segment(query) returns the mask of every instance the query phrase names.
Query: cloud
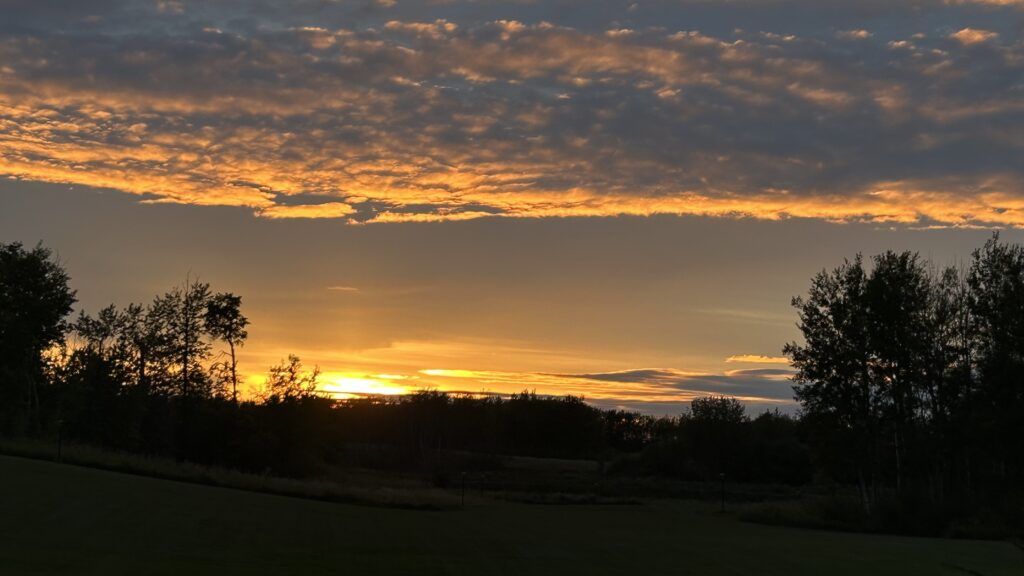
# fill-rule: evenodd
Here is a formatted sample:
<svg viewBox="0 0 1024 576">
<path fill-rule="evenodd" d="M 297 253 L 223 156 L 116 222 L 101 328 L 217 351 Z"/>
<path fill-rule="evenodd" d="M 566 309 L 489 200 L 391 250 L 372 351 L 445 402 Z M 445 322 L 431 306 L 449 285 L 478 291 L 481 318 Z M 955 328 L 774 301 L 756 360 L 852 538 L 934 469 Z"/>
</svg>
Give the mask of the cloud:
<svg viewBox="0 0 1024 576">
<path fill-rule="evenodd" d="M 348 286 L 343 286 L 337 285 L 339 286 L 328 286 L 327 289 L 329 291 L 341 292 L 352 293 L 360 292 L 359 288 Z"/>
<path fill-rule="evenodd" d="M 750 363 L 773 364 L 789 364 L 790 360 L 786 357 L 779 357 L 759 355 L 753 355 L 745 354 L 743 355 L 737 355 L 729 356 L 726 360 L 727 363 Z"/>
<path fill-rule="evenodd" d="M 791 404 L 793 400 L 792 384 L 790 380 L 791 371 L 776 369 L 746 370 L 734 371 L 721 374 L 690 372 L 673 369 L 639 369 L 604 373 L 572 374 L 557 375 L 562 378 L 614 383 L 615 389 L 632 387 L 637 396 L 622 394 L 623 399 L 630 401 L 639 401 L 644 394 L 652 396 L 649 401 L 662 401 L 674 397 L 679 401 L 689 401 L 697 397 L 712 395 L 724 395 L 734 397 L 745 402 Z"/>
<path fill-rule="evenodd" d="M 600 373 L 559 374 L 457 369 L 420 369 L 417 386 L 462 393 L 508 395 L 526 390 L 545 395 L 580 395 L 589 403 L 606 408 L 621 408 L 659 414 L 680 413 L 692 400 L 703 397 L 723 395 L 738 399 L 750 409 L 779 409 L 789 413 L 796 410 L 789 370 L 775 369 L 743 370 L 717 374 L 684 371 L 673 369 L 639 369 Z"/>
<path fill-rule="evenodd" d="M 1000 23 L 1013 7 L 922 2 L 865 2 L 861 12 L 839 12 L 845 25 L 781 33 L 724 28 L 720 8 L 696 1 L 690 28 L 670 28 L 640 5 L 626 23 L 615 3 L 593 2 L 596 25 L 569 18 L 549 23 L 542 6 L 487 3 L 470 10 L 461 2 L 426 7 L 403 3 L 343 3 L 314 10 L 311 3 L 104 2 L 87 11 L 74 3 L 47 8 L 16 1 L 12 19 L 0 31 L 0 176 L 122 190 L 150 202 L 238 206 L 266 218 L 332 218 L 354 223 L 428 222 L 493 217 L 595 217 L 665 214 L 776 220 L 790 218 L 928 226 L 1024 226 L 1024 170 L 1018 161 L 1022 150 L 1024 45 Z M 791 16 L 807 5 L 796 1 L 746 4 L 752 11 Z M 935 28 L 918 34 L 914 12 L 928 10 Z M 888 18 L 885 30 L 862 14 Z"/>
<path fill-rule="evenodd" d="M 742 370 L 719 374 L 683 371 L 674 369 L 639 369 L 600 373 L 533 373 L 452 369 L 420 369 L 420 375 L 441 379 L 443 390 L 445 381 L 472 381 L 486 390 L 498 392 L 516 392 L 524 390 L 535 390 L 539 393 L 580 395 L 590 400 L 615 400 L 627 402 L 688 402 L 695 398 L 710 395 L 725 395 L 735 397 L 743 401 L 761 404 L 791 404 L 793 395 L 790 379 L 792 371 L 776 369 Z M 460 389 L 466 390 L 466 384 L 459 384 Z"/>
<path fill-rule="evenodd" d="M 355 213 L 355 209 L 348 204 L 337 202 L 328 202 L 319 204 L 291 205 L 275 205 L 262 208 L 258 210 L 257 214 L 262 217 L 274 219 L 289 218 L 340 218 Z"/>
<path fill-rule="evenodd" d="M 873 37 L 873 35 L 870 31 L 862 29 L 857 29 L 853 30 L 845 30 L 837 33 L 837 37 L 849 40 L 864 40 Z"/>
<path fill-rule="evenodd" d="M 951 34 L 951 37 L 963 44 L 968 45 L 983 43 L 997 39 L 1000 34 L 990 31 L 971 28 L 965 28 Z"/>
<path fill-rule="evenodd" d="M 162 13 L 183 14 L 185 11 L 185 7 L 184 2 L 177 0 L 157 0 L 156 5 L 157 10 Z"/>
</svg>

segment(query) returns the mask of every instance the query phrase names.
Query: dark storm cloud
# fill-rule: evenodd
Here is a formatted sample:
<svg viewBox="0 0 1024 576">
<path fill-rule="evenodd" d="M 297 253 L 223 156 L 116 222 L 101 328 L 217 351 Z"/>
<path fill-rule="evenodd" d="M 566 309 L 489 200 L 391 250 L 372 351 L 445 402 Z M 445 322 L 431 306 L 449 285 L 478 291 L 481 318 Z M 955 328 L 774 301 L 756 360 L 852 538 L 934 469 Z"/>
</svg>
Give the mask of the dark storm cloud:
<svg viewBox="0 0 1024 576">
<path fill-rule="evenodd" d="M 340 217 L 359 222 L 465 219 L 486 216 L 595 216 L 662 213 L 779 218 L 787 216 L 950 225 L 1018 225 L 1024 222 L 1024 173 L 1018 161 L 1024 145 L 1024 43 L 1018 38 L 1021 2 L 798 2 L 794 1 L 586 2 L 519 3 L 515 2 L 180 2 L 46 3 L 6 2 L 10 12 L 0 43 L 0 173 L 18 178 L 108 187 L 146 195 L 149 201 L 250 206 L 265 217 Z"/>
</svg>

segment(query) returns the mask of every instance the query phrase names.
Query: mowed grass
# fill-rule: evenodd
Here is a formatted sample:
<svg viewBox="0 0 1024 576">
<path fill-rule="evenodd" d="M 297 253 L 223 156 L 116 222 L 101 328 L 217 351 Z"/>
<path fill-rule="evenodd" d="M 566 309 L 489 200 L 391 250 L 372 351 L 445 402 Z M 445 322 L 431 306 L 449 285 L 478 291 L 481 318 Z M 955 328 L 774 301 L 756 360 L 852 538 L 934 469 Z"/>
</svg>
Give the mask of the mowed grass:
<svg viewBox="0 0 1024 576">
<path fill-rule="evenodd" d="M 352 506 L 162 480 L 42 461 L 0 456 L 0 574 L 206 575 L 313 574 L 465 574 L 470 575 L 595 574 L 922 575 L 949 574 L 1024 575 L 1024 553 L 1006 542 L 961 541 L 809 531 L 748 524 L 715 512 L 712 505 L 684 502 L 655 502 L 634 506 L 537 506 L 471 499 L 465 510 L 423 511 Z"/>
</svg>

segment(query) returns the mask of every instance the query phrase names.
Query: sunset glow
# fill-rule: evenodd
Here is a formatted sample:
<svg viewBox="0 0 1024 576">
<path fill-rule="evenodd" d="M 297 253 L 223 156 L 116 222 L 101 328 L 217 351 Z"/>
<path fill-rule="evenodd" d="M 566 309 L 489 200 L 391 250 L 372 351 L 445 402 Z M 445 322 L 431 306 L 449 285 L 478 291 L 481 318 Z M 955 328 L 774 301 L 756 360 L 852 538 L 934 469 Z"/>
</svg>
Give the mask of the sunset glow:
<svg viewBox="0 0 1024 576">
<path fill-rule="evenodd" d="M 10 4 L 0 32 L 0 241 L 47 242 L 66 260 L 85 311 L 150 299 L 189 276 L 240 295 L 253 326 L 238 355 L 246 389 L 259 389 L 268 368 L 295 353 L 307 368 L 320 367 L 322 391 L 340 399 L 425 390 L 504 395 L 528 390 L 657 413 L 676 413 L 694 397 L 725 392 L 754 405 L 795 410 L 782 346 L 796 336 L 790 299 L 806 288 L 801 280 L 851 254 L 891 248 L 924 249 L 941 264 L 962 262 L 990 229 L 1004 228 L 1010 241 L 1024 225 L 1024 99 L 1024 47 L 1018 27 L 1024 4 L 1015 0 L 938 0 L 879 2 L 632 2 L 565 0 L 558 10 L 533 2 L 143 2 L 80 3 L 53 10 L 20 0 Z"/>
<path fill-rule="evenodd" d="M 403 385 L 402 381 L 405 377 L 390 375 L 366 375 L 346 373 L 323 373 L 321 377 L 321 389 L 335 398 L 343 399 L 379 395 L 398 395 L 412 392 L 413 388 Z"/>
<path fill-rule="evenodd" d="M 0 504 L 0 574 L 301 574 L 746 575 L 1021 574 L 1024 518 L 1024 0 L 0 0 L 0 484 L 11 497 Z"/>
</svg>

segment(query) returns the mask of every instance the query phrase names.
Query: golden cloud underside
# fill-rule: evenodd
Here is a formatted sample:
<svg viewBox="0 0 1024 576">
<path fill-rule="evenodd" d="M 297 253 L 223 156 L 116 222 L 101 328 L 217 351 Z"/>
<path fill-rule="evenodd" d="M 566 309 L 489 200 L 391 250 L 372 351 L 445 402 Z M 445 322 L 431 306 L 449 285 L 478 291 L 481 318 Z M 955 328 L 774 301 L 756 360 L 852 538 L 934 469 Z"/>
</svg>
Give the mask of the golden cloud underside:
<svg viewBox="0 0 1024 576">
<path fill-rule="evenodd" d="M 758 355 L 753 355 L 746 354 L 742 355 L 734 355 L 729 357 L 724 360 L 728 363 L 743 363 L 766 364 L 781 364 L 788 365 L 792 361 L 787 357 L 781 357 Z"/>
<path fill-rule="evenodd" d="M 82 49 L 60 38 L 9 37 L 0 46 L 0 131 L 0 176 L 108 188 L 145 196 L 146 201 L 247 207 L 266 218 L 335 218 L 379 223 L 458 220 L 486 217 L 580 217 L 665 214 L 770 219 L 796 218 L 960 226 L 1024 226 L 1022 178 L 1016 167 L 893 177 L 884 170 L 851 178 L 827 175 L 856 172 L 856 162 L 883 163 L 855 146 L 821 153 L 785 142 L 776 147 L 746 144 L 726 122 L 733 113 L 756 119 L 783 112 L 802 123 L 811 113 L 841 128 L 864 114 L 884 129 L 899 133 L 909 148 L 925 155 L 972 130 L 1010 151 L 1024 148 L 1019 130 L 988 120 L 1024 111 L 1020 100 L 1008 91 L 969 97 L 954 89 L 971 73 L 967 52 L 985 43 L 1006 69 L 1019 70 L 1024 60 L 1022 45 L 1001 43 L 997 34 L 966 28 L 950 37 L 891 44 L 887 49 L 907 73 L 904 80 L 829 61 L 834 55 L 809 40 L 763 34 L 727 41 L 695 33 L 617 30 L 598 34 L 551 26 L 498 21 L 472 31 L 442 21 L 430 23 L 391 22 L 380 31 L 302 29 L 249 38 L 207 33 L 192 39 L 203 59 L 182 62 L 150 45 L 127 50 L 115 45 Z M 633 112 L 598 97 L 602 89 L 640 99 Z M 630 121 L 652 132 L 630 141 Z M 630 119 L 636 110 L 653 110 L 657 117 Z M 845 41 L 873 42 L 864 30 Z M 675 123 L 673 131 L 658 130 L 660 120 Z M 237 67 L 260 72 L 241 77 Z"/>
</svg>

